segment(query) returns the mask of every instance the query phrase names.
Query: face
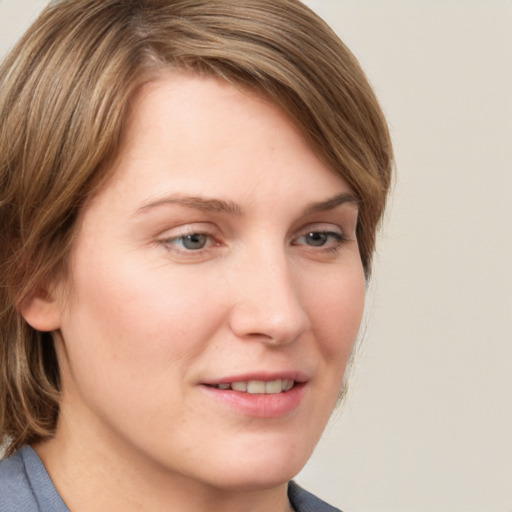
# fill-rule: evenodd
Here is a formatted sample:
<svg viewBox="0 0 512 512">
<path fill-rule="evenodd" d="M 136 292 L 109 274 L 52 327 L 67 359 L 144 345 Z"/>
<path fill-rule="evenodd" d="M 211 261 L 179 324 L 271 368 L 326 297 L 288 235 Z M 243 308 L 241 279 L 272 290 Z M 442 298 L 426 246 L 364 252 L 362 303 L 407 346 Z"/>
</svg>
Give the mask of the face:
<svg viewBox="0 0 512 512">
<path fill-rule="evenodd" d="M 326 168 L 288 118 L 270 102 L 215 79 L 175 73 L 146 86 L 135 99 L 122 150 L 109 179 L 83 212 L 70 262 L 69 282 L 56 286 L 59 328 L 55 336 L 62 376 L 62 404 L 56 439 L 63 436 L 72 444 L 86 438 L 90 446 L 105 444 L 110 457 L 134 461 L 149 474 L 152 469 L 221 488 L 258 488 L 280 484 L 294 476 L 308 459 L 335 405 L 346 363 L 359 327 L 364 301 L 364 277 L 356 239 L 357 205 L 349 187 Z"/>
</svg>

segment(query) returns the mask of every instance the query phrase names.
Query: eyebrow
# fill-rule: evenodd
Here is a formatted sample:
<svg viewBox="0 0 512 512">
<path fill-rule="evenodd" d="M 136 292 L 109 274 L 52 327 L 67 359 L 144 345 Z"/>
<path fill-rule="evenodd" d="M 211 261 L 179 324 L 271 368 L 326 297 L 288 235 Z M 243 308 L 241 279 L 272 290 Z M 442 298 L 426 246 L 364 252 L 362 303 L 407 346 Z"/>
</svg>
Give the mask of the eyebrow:
<svg viewBox="0 0 512 512">
<path fill-rule="evenodd" d="M 326 211 L 336 208 L 338 206 L 348 203 L 358 208 L 359 202 L 357 197 L 351 193 L 345 192 L 335 196 L 324 201 L 311 203 L 311 204 L 307 206 L 304 213 L 307 215 L 319 212 Z"/>
<path fill-rule="evenodd" d="M 176 204 L 190 208 L 208 212 L 221 213 L 237 216 L 243 216 L 243 210 L 236 202 L 218 199 L 193 196 L 171 196 L 156 200 L 144 205 L 137 210 L 137 214 L 160 206 Z M 330 210 L 346 203 L 348 203 L 358 207 L 359 201 L 353 194 L 345 192 L 334 196 L 323 201 L 310 203 L 305 209 L 303 214 L 308 215 L 319 212 Z"/>
<path fill-rule="evenodd" d="M 237 216 L 241 216 L 243 212 L 240 206 L 234 202 L 217 199 L 191 196 L 184 197 L 178 196 L 170 196 L 144 205 L 136 211 L 137 213 L 146 211 L 159 206 L 176 204 L 195 209 L 208 212 L 223 213 Z"/>
</svg>

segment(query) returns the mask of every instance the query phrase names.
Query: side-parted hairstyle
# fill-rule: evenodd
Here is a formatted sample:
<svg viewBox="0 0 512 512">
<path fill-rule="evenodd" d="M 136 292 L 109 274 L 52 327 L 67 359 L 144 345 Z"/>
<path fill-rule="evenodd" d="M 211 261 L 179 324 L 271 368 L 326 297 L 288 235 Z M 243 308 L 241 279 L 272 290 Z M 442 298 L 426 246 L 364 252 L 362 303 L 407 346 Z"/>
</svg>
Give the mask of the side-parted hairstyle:
<svg viewBox="0 0 512 512">
<path fill-rule="evenodd" d="M 253 89 L 280 106 L 298 127 L 328 167 L 347 182 L 359 200 L 357 235 L 364 271 L 369 278 L 377 226 L 382 215 L 391 178 L 392 150 L 386 122 L 373 92 L 356 59 L 322 19 L 297 0 L 68 0 L 51 2 L 10 53 L 0 68 L 0 445 L 4 442 L 7 456 L 24 445 L 53 435 L 59 408 L 59 373 L 51 333 L 37 332 L 25 322 L 19 311 L 24 300 L 57 276 L 67 275 L 66 263 L 73 243 L 76 221 L 89 196 L 108 178 L 109 165 L 119 152 L 125 121 L 134 95 L 145 84 L 176 68 L 225 79 L 238 87 Z"/>
</svg>

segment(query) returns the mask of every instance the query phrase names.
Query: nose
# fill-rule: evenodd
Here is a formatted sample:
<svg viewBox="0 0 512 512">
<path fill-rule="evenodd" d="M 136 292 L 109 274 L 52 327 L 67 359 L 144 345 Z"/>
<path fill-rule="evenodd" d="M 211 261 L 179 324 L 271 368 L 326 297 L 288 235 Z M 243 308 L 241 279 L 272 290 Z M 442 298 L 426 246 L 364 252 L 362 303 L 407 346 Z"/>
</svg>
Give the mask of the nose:
<svg viewBox="0 0 512 512">
<path fill-rule="evenodd" d="M 287 259 L 284 254 L 273 255 L 261 253 L 237 267 L 233 275 L 233 283 L 234 304 L 230 313 L 230 326 L 235 335 L 242 339 L 250 339 L 263 341 L 271 345 L 281 345 L 290 343 L 297 339 L 311 327 L 310 317 L 301 297 L 300 274 Z"/>
</svg>

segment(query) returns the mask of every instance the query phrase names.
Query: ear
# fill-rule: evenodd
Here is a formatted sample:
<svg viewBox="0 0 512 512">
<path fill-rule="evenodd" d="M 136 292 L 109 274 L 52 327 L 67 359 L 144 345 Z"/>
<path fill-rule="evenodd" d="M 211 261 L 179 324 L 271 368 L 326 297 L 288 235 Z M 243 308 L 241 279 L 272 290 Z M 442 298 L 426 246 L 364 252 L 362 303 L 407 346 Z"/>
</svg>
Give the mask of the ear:
<svg viewBox="0 0 512 512">
<path fill-rule="evenodd" d="M 60 301 L 56 299 L 55 293 L 50 292 L 43 288 L 37 288 L 24 299 L 20 307 L 20 312 L 23 317 L 30 326 L 39 331 L 48 332 L 54 331 L 60 328 L 61 324 L 61 316 Z"/>
</svg>

